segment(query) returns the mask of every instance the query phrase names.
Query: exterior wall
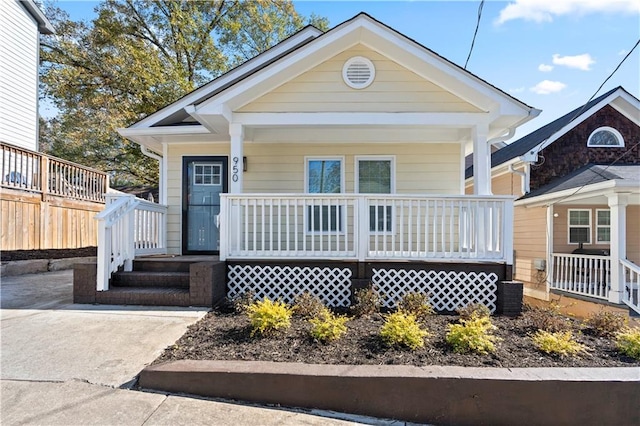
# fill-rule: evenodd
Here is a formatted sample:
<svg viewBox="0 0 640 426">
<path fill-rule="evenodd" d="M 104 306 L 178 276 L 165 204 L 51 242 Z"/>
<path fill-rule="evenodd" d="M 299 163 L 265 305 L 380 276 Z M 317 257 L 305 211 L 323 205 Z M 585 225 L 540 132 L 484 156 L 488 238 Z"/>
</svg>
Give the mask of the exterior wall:
<svg viewBox="0 0 640 426">
<path fill-rule="evenodd" d="M 38 51 L 39 45 L 37 24 L 25 9 L 15 0 L 0 1 L 0 59 L 0 91 L 2 98 L 0 105 L 0 140 L 35 151 L 37 150 L 38 94 Z"/>
<path fill-rule="evenodd" d="M 549 271 L 539 271 L 535 269 L 533 264 L 535 259 L 547 259 L 547 243 L 546 220 L 547 211 L 545 207 L 528 208 L 517 205 L 514 210 L 514 248 L 515 252 L 514 261 L 515 280 L 523 282 L 525 295 L 543 299 L 547 299 L 546 275 Z"/>
<path fill-rule="evenodd" d="M 606 205 L 584 205 L 566 206 L 556 205 L 553 212 L 559 215 L 554 218 L 554 229 L 553 248 L 555 253 L 570 253 L 578 247 L 578 244 L 568 244 L 568 227 L 567 222 L 569 209 L 587 209 L 591 210 L 591 221 L 592 225 L 591 234 L 591 241 L 595 242 L 595 217 L 597 209 L 607 210 L 610 208 Z M 637 264 L 640 264 L 640 238 L 637 237 L 640 235 L 640 206 L 635 205 L 631 206 L 627 206 L 626 219 L 627 259 Z M 593 244 L 584 244 L 584 248 L 593 249 L 610 249 L 610 244 Z"/>
<path fill-rule="evenodd" d="M 343 156 L 345 172 L 345 193 L 354 193 L 354 179 L 355 155 L 395 155 L 396 193 L 412 194 L 455 195 L 460 193 L 461 177 L 460 144 L 397 144 L 333 143 L 329 144 L 315 143 L 260 144 L 247 142 L 244 146 L 244 154 L 247 158 L 248 171 L 244 173 L 244 193 L 304 193 L 305 156 Z M 170 254 L 181 254 L 182 217 L 182 157 L 187 156 L 229 156 L 229 145 L 225 143 L 169 144 L 168 149 L 167 201 L 168 205 L 167 242 Z"/>
<path fill-rule="evenodd" d="M 521 181 L 522 177 L 510 172 L 505 173 L 492 179 L 491 187 L 493 195 L 513 195 L 519 197 L 523 195 L 521 189 L 522 188 Z"/>
<path fill-rule="evenodd" d="M 480 112 L 477 108 L 374 51 L 362 45 L 356 45 L 317 66 L 288 82 L 271 92 L 260 97 L 239 110 L 241 112 L 335 112 L 341 111 L 384 112 L 388 111 L 405 112 Z M 376 70 L 375 79 L 369 87 L 358 91 L 349 87 L 343 82 L 342 71 L 344 63 L 353 56 L 364 56 L 373 62 Z"/>
<path fill-rule="evenodd" d="M 640 132 L 640 128 L 617 111 L 612 106 L 607 105 L 546 148 L 540 152 L 541 158 L 544 158 L 544 163 L 539 167 L 533 168 L 531 174 L 531 189 L 534 190 L 558 178 L 566 175 L 589 163 L 608 164 L 618 159 L 617 164 L 640 164 L 640 145 L 634 145 Z M 602 126 L 609 126 L 619 131 L 625 140 L 625 147 L 619 148 L 587 148 L 587 139 L 593 131 Z M 630 149 L 628 153 L 624 153 Z"/>
</svg>

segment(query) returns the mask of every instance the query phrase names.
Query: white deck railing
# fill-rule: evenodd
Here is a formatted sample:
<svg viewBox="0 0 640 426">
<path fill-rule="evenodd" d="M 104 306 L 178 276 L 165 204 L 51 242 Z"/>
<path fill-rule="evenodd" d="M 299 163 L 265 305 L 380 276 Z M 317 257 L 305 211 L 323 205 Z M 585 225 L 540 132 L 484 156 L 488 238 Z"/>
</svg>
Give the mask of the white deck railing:
<svg viewBox="0 0 640 426">
<path fill-rule="evenodd" d="M 626 260 L 620 260 L 622 268 L 622 274 L 625 284 L 622 296 L 623 302 L 640 314 L 640 267 Z"/>
<path fill-rule="evenodd" d="M 106 195 L 106 208 L 95 217 L 99 221 L 98 234 L 97 277 L 97 291 L 108 291 L 110 278 L 112 273 L 123 267 L 125 271 L 131 271 L 133 259 L 136 255 L 149 254 L 166 254 L 166 217 L 167 207 L 149 202 L 130 195 Z"/>
<path fill-rule="evenodd" d="M 611 263 L 610 257 L 606 256 L 575 254 L 566 254 L 552 253 L 552 273 L 550 284 L 551 288 L 576 294 L 607 300 L 611 283 L 610 279 Z"/>
<path fill-rule="evenodd" d="M 221 194 L 221 259 L 236 258 L 267 259 L 282 258 L 353 259 L 362 261 L 367 259 L 386 260 L 400 259 L 415 260 L 433 259 L 448 260 L 502 261 L 512 263 L 512 235 L 513 203 L 511 197 L 447 196 L 432 197 L 407 195 L 317 194 Z"/>
</svg>

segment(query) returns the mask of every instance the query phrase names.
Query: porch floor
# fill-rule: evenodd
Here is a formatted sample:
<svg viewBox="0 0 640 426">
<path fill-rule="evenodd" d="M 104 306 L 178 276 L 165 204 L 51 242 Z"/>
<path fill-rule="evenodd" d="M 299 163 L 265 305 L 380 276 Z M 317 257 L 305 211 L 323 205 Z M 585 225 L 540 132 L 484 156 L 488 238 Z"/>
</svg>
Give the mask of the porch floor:
<svg viewBox="0 0 640 426">
<path fill-rule="evenodd" d="M 143 255 L 141 256 L 137 256 L 134 260 L 152 260 L 158 262 L 185 262 L 189 263 L 200 262 L 204 262 L 219 261 L 219 255 Z"/>
</svg>

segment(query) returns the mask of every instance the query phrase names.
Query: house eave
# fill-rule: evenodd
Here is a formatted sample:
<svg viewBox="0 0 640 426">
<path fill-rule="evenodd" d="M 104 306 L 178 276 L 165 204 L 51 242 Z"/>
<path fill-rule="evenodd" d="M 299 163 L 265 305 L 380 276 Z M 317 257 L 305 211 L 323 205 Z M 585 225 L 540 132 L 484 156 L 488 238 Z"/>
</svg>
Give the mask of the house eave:
<svg viewBox="0 0 640 426">
<path fill-rule="evenodd" d="M 20 3 L 33 18 L 36 22 L 38 26 L 39 33 L 46 35 L 50 35 L 55 33 L 55 29 L 51 23 L 33 0 L 20 0 Z"/>
<path fill-rule="evenodd" d="M 637 181 L 628 181 L 617 179 L 576 188 L 571 188 L 564 190 L 541 195 L 534 197 L 516 200 L 514 206 L 533 207 L 538 207 L 561 203 L 566 204 L 574 204 L 579 201 L 601 196 L 606 196 L 606 194 L 621 193 L 635 194 L 640 195 L 640 189 Z"/>
</svg>

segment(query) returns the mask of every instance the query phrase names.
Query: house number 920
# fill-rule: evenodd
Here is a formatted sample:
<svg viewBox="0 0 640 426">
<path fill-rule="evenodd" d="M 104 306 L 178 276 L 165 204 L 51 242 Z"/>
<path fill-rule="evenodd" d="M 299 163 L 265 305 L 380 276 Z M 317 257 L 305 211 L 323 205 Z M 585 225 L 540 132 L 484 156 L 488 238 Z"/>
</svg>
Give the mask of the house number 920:
<svg viewBox="0 0 640 426">
<path fill-rule="evenodd" d="M 239 170 L 238 166 L 239 160 L 239 158 L 237 157 L 233 157 L 232 162 L 233 162 L 232 171 L 232 180 L 233 182 L 237 182 L 239 178 L 238 174 Z"/>
</svg>

